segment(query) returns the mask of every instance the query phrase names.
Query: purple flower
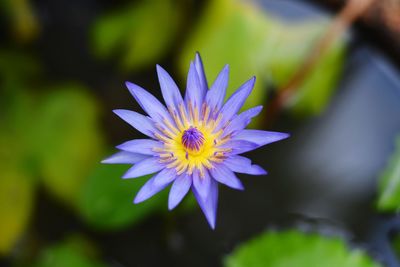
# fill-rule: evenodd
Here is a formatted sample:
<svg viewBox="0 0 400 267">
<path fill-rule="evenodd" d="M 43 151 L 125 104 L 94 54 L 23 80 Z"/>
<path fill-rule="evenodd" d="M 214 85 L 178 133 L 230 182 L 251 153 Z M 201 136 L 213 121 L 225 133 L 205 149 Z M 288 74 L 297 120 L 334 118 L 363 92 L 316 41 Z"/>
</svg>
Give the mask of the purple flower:
<svg viewBox="0 0 400 267">
<path fill-rule="evenodd" d="M 257 165 L 253 165 L 250 159 L 239 155 L 265 145 L 289 137 L 286 133 L 264 131 L 260 130 L 245 129 L 253 117 L 257 116 L 262 110 L 262 106 L 258 106 L 237 114 L 251 92 L 255 82 L 255 76 L 246 82 L 224 103 L 225 94 L 228 83 L 229 65 L 225 66 L 209 89 L 200 56 L 196 54 L 195 61 L 191 62 L 188 75 L 186 92 L 183 98 L 176 84 L 167 72 L 161 67 L 157 65 L 157 71 L 163 97 L 167 108 L 143 88 L 129 82 L 125 83 L 133 96 L 148 116 L 127 110 L 113 110 L 117 115 L 136 129 L 150 138 L 148 139 L 138 139 L 125 142 L 117 147 L 121 151 L 104 160 L 102 163 L 135 164 L 124 174 L 123 178 L 135 178 L 150 174 L 154 174 L 139 191 L 133 203 L 139 203 L 151 197 L 172 183 L 169 195 L 168 206 L 170 210 L 178 205 L 191 188 L 211 227 L 215 227 L 218 196 L 218 182 L 235 189 L 243 190 L 243 185 L 234 172 L 255 175 L 263 175 L 267 173 L 264 169 Z"/>
</svg>

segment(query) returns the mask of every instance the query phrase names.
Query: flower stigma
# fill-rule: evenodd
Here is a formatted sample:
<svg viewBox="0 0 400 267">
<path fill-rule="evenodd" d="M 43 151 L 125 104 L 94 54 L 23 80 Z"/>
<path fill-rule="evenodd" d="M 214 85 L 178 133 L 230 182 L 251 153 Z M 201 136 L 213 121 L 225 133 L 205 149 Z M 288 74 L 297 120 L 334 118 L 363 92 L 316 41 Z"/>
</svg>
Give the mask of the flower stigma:
<svg viewBox="0 0 400 267">
<path fill-rule="evenodd" d="M 190 126 L 189 129 L 188 129 L 183 132 L 182 139 L 182 143 L 183 145 L 186 149 L 198 152 L 202 147 L 205 141 L 204 136 L 196 127 Z"/>
</svg>

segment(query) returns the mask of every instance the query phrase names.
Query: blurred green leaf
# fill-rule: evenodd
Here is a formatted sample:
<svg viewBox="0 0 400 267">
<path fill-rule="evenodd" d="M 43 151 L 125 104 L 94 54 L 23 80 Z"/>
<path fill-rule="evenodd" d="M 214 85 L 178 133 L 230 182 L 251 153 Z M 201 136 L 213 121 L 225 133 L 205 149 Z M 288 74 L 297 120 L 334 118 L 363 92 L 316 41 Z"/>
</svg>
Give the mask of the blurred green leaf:
<svg viewBox="0 0 400 267">
<path fill-rule="evenodd" d="M 103 153 L 103 143 L 102 132 L 99 127 L 98 122 L 98 109 L 97 104 L 89 94 L 85 93 L 86 89 L 76 85 L 67 85 L 54 88 L 54 90 L 44 97 L 38 109 L 38 118 L 36 124 L 36 132 L 32 139 L 35 144 L 36 149 L 40 162 L 43 181 L 46 187 L 56 196 L 65 202 L 73 205 L 77 200 L 80 190 L 92 168 L 99 162 Z"/>
<path fill-rule="evenodd" d="M 0 256 L 9 253 L 25 230 L 30 218 L 34 201 L 34 194 L 35 190 L 34 183 L 22 170 L 22 166 L 18 166 L 17 162 L 3 161 L 5 159 L 0 155 L 1 160 L 0 165 L 1 172 L 0 177 Z M 4 144 L 0 141 L 0 150 Z"/>
<path fill-rule="evenodd" d="M 324 237 L 317 234 L 307 234 L 293 230 L 282 232 L 267 232 L 240 246 L 232 254 L 225 258 L 225 267 L 284 267 L 288 266 L 305 267 L 376 267 L 381 266 L 371 259 L 363 252 L 359 250 L 349 250 L 345 244 L 341 239 Z"/>
<path fill-rule="evenodd" d="M 330 49 L 324 54 L 321 57 L 301 86 L 297 90 L 286 105 L 297 115 L 306 115 L 319 114 L 329 102 L 331 96 L 337 84 L 341 74 L 343 66 L 345 53 L 345 46 L 344 37 L 333 43 Z M 297 25 L 281 24 L 278 37 L 279 43 L 270 50 L 268 68 L 271 72 L 271 76 L 274 84 L 279 88 L 285 85 L 289 78 L 291 78 L 301 65 L 304 59 L 308 56 L 316 41 L 323 33 L 328 26 L 328 21 L 320 20 L 319 22 L 305 22 Z"/>
<path fill-rule="evenodd" d="M 230 63 L 230 73 L 229 86 L 227 95 L 229 95 L 245 81 L 256 75 L 258 79 L 254 90 L 246 103 L 246 107 L 265 102 L 265 85 L 267 75 L 260 75 L 264 72 L 266 61 L 264 49 L 268 47 L 265 35 L 268 31 L 270 26 L 265 16 L 247 4 L 240 4 L 234 1 L 219 0 L 215 1 L 210 1 L 209 5 L 204 12 L 197 29 L 193 31 L 188 42 L 184 48 L 180 60 L 180 68 L 185 76 L 188 70 L 190 60 L 193 60 L 196 51 L 200 51 L 205 67 L 205 71 L 210 85 L 224 65 Z"/>
<path fill-rule="evenodd" d="M 122 179 L 120 178 L 129 167 L 125 165 L 115 165 L 99 164 L 90 176 L 81 193 L 79 204 L 80 213 L 88 223 L 98 228 L 105 229 L 119 229 L 138 222 L 144 219 L 148 216 L 156 212 L 162 211 L 166 211 L 168 190 L 159 193 L 142 203 L 138 204 L 133 204 L 134 197 L 141 187 L 148 179 L 148 176 L 136 179 Z"/>
<path fill-rule="evenodd" d="M 14 98 L 10 99 L 8 103 L 0 107 L 0 171 L 0 255 L 9 253 L 23 234 L 26 228 L 30 218 L 34 201 L 35 183 L 34 175 L 36 170 L 36 163 L 32 153 L 29 138 L 32 123 L 27 116 L 32 109 L 31 103 L 27 94 L 20 91 L 13 92 Z"/>
<path fill-rule="evenodd" d="M 202 55 L 207 76 L 210 84 L 225 64 L 229 63 L 231 68 L 230 82 L 228 96 L 253 75 L 257 75 L 257 83 L 244 108 L 265 103 L 267 95 L 267 83 L 272 83 L 277 87 L 284 85 L 308 54 L 313 44 L 325 29 L 327 25 L 327 20 L 313 18 L 313 22 L 306 22 L 286 23 L 268 14 L 252 2 L 224 0 L 217 0 L 210 2 L 199 22 L 198 27 L 194 30 L 181 55 L 180 62 L 180 68 L 185 75 L 187 71 L 189 62 L 194 56 L 195 51 L 199 51 Z M 322 57 L 315 70 L 298 91 L 290 103 L 297 114 L 315 114 L 320 112 L 326 105 L 334 88 L 342 67 L 345 44 L 343 37 Z"/>
<path fill-rule="evenodd" d="M 396 140 L 396 148 L 383 172 L 382 173 L 379 179 L 379 193 L 377 206 L 378 210 L 383 211 L 398 212 L 400 208 L 400 136 L 398 136 Z"/>
<path fill-rule="evenodd" d="M 107 58 L 114 56 L 118 53 L 121 58 L 121 63 L 124 68 L 128 70 L 135 69 L 153 64 L 170 49 L 176 37 L 181 20 L 181 8 L 179 4 L 174 1 L 168 0 L 152 0 L 150 1 L 143 1 L 138 4 L 126 7 L 113 13 L 100 18 L 95 24 L 93 31 L 93 44 L 95 53 L 101 58 Z"/>
<path fill-rule="evenodd" d="M 72 238 L 64 242 L 50 247 L 42 251 L 37 260 L 33 265 L 33 267 L 96 267 L 105 267 L 106 265 L 98 261 L 93 253 L 93 249 L 91 246 L 91 244 L 80 238 Z"/>
</svg>

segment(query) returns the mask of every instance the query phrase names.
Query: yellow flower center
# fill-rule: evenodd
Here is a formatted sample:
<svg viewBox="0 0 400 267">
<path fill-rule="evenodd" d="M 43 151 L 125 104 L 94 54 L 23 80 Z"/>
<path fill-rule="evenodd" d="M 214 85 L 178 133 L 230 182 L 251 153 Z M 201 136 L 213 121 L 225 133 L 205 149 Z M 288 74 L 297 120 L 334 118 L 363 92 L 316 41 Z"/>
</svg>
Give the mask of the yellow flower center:
<svg viewBox="0 0 400 267">
<path fill-rule="evenodd" d="M 171 124 L 168 120 L 164 120 L 165 128 L 159 127 L 163 134 L 156 134 L 156 137 L 164 143 L 164 147 L 154 150 L 158 152 L 162 162 L 167 164 L 167 168 L 176 168 L 178 175 L 184 173 L 192 174 L 195 169 L 199 170 L 200 176 L 204 176 L 204 168 L 209 169 L 213 167 L 213 162 L 221 162 L 225 157 L 224 153 L 230 150 L 218 147 L 229 139 L 229 136 L 221 139 L 222 130 L 215 132 L 215 129 L 222 117 L 214 118 L 210 118 L 210 112 L 208 107 L 204 105 L 200 114 L 196 108 L 190 107 L 187 115 L 182 104 L 179 108 L 179 114 L 175 111 L 170 111 L 177 127 Z"/>
</svg>

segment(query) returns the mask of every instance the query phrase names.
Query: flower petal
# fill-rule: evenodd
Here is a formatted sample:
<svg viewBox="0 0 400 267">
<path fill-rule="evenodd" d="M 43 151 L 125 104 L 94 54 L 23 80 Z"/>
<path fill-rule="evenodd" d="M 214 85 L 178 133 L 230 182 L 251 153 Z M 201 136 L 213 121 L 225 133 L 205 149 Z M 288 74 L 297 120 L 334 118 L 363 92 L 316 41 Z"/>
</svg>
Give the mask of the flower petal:
<svg viewBox="0 0 400 267">
<path fill-rule="evenodd" d="M 206 91 L 201 86 L 197 71 L 195 66 L 193 62 L 191 62 L 187 80 L 187 85 L 185 97 L 186 106 L 189 107 L 189 103 L 199 109 L 201 106 L 203 102 L 204 96 Z"/>
<path fill-rule="evenodd" d="M 205 94 L 208 89 L 208 86 L 205 74 L 203 63 L 199 53 L 197 51 L 196 54 L 194 63 L 198 76 L 200 85 Z"/>
<path fill-rule="evenodd" d="M 155 157 L 152 157 L 145 159 L 137 163 L 132 167 L 124 174 L 122 178 L 126 179 L 131 178 L 135 178 L 150 174 L 155 173 L 159 171 L 164 168 L 164 165 L 160 164 L 159 162 L 159 158 Z"/>
<path fill-rule="evenodd" d="M 101 161 L 101 163 L 112 164 L 133 164 L 138 162 L 148 157 L 148 156 L 141 154 L 133 153 L 124 151 L 120 151 L 105 159 Z"/>
<path fill-rule="evenodd" d="M 255 77 L 253 77 L 242 85 L 227 101 L 220 111 L 222 115 L 222 119 L 220 125 L 223 126 L 238 112 L 245 102 L 247 98 L 251 92 L 254 86 L 255 81 Z"/>
<path fill-rule="evenodd" d="M 172 185 L 169 195 L 168 206 L 169 210 L 171 210 L 175 208 L 181 201 L 187 193 L 189 190 L 192 184 L 192 178 L 188 175 L 180 175 L 180 176 L 176 178 L 176 179 Z"/>
<path fill-rule="evenodd" d="M 193 188 L 193 193 L 202 210 L 205 215 L 208 222 L 212 229 L 215 229 L 216 217 L 217 208 L 218 202 L 218 183 L 213 179 L 211 179 L 209 196 L 206 198 L 202 198 L 195 188 Z"/>
<path fill-rule="evenodd" d="M 169 114 L 164 106 L 151 94 L 144 89 L 139 86 L 129 82 L 126 82 L 126 85 L 129 90 L 139 104 L 146 113 L 157 122 L 162 122 L 164 118 L 169 118 L 167 119 L 171 120 Z"/>
<path fill-rule="evenodd" d="M 120 109 L 115 109 L 117 110 L 113 110 L 113 112 L 126 122 L 139 131 L 144 134 L 150 137 L 154 138 L 154 133 L 158 132 L 157 128 L 155 126 L 153 121 L 148 117 L 133 111 Z"/>
<path fill-rule="evenodd" d="M 168 184 L 173 181 L 176 177 L 177 176 L 176 171 L 174 168 L 170 168 L 170 169 L 165 168 L 156 175 L 154 177 L 154 185 L 157 186 L 161 186 L 165 184 Z"/>
<path fill-rule="evenodd" d="M 148 155 L 154 155 L 156 152 L 153 151 L 154 148 L 161 148 L 164 146 L 161 142 L 149 139 L 135 139 L 123 143 L 117 146 L 118 149 L 130 152 Z"/>
<path fill-rule="evenodd" d="M 228 148 L 232 150 L 229 152 L 227 152 L 231 155 L 234 155 L 244 153 L 255 149 L 258 147 L 260 147 L 256 144 L 248 141 L 242 140 L 231 140 L 220 146 L 218 147 L 223 148 Z"/>
<path fill-rule="evenodd" d="M 268 174 L 268 172 L 260 166 L 255 164 L 253 164 L 249 170 L 248 172 L 242 172 L 245 173 L 253 175 L 264 175 Z"/>
<path fill-rule="evenodd" d="M 253 165 L 251 164 L 251 160 L 242 156 L 236 155 L 234 155 L 229 157 L 222 163 L 234 172 L 255 175 L 264 175 L 268 173 L 264 170 L 264 169 L 257 165 Z"/>
<path fill-rule="evenodd" d="M 211 180 L 207 170 L 205 170 L 204 173 L 205 174 L 204 177 L 200 177 L 199 172 L 194 170 L 192 178 L 193 180 L 193 185 L 196 190 L 201 196 L 203 199 L 207 198 L 210 190 L 210 180 Z"/>
<path fill-rule="evenodd" d="M 168 184 L 159 185 L 155 185 L 154 182 L 155 177 L 149 179 L 142 187 L 137 194 L 134 200 L 134 203 L 137 204 L 146 200 L 153 196 L 157 193 L 164 189 Z"/>
<path fill-rule="evenodd" d="M 252 108 L 245 111 L 241 113 L 232 119 L 224 130 L 224 132 L 223 136 L 225 136 L 229 134 L 233 135 L 237 133 L 238 131 L 242 130 L 250 123 L 252 118 L 258 115 L 261 111 L 263 107 L 262 106 L 259 106 Z"/>
<path fill-rule="evenodd" d="M 212 111 L 219 111 L 223 104 L 228 84 L 229 74 L 229 65 L 225 65 L 223 69 L 219 74 L 208 92 L 207 91 L 206 98 L 206 102 Z"/>
<path fill-rule="evenodd" d="M 217 165 L 213 167 L 215 168 L 210 169 L 211 176 L 216 180 L 221 183 L 224 184 L 229 187 L 239 190 L 243 190 L 244 188 L 242 183 L 230 169 L 222 164 Z"/>
<path fill-rule="evenodd" d="M 289 137 L 289 134 L 285 133 L 259 130 L 246 129 L 241 131 L 232 139 L 237 140 L 243 140 L 251 142 L 257 144 L 258 146 L 262 146 L 267 144 L 281 140 Z"/>
<path fill-rule="evenodd" d="M 156 67 L 159 81 L 163 97 L 167 106 L 167 107 L 171 107 L 175 109 L 177 109 L 178 105 L 183 102 L 183 99 L 178 87 L 170 75 L 161 66 L 157 65 Z"/>
</svg>

